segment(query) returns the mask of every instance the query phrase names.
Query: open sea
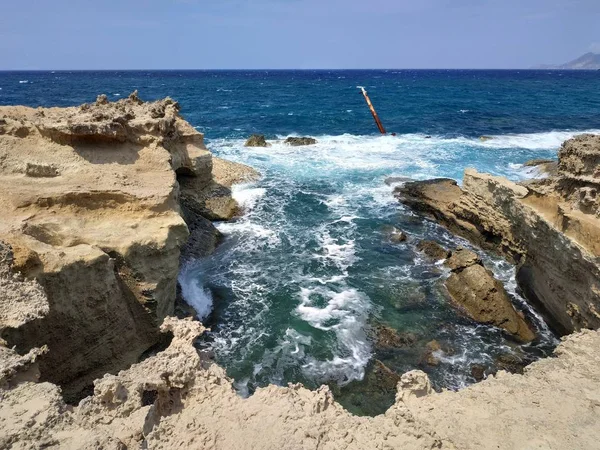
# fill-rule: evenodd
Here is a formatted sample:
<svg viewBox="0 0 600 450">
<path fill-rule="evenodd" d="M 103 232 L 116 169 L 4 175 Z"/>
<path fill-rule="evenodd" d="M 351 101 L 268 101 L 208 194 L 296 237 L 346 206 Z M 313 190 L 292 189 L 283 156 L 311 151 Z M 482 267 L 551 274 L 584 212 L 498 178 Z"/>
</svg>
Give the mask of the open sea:
<svg viewBox="0 0 600 450">
<path fill-rule="evenodd" d="M 561 142 L 581 132 L 600 132 L 600 72 L 551 71 L 379 70 L 375 71 L 206 71 L 0 72 L 0 105 L 66 106 L 92 102 L 102 92 L 114 101 L 137 89 L 142 100 L 155 100 L 169 95 L 180 103 L 182 115 L 205 136 L 208 148 L 219 156 L 251 165 L 263 174 L 261 181 L 234 187 L 234 195 L 247 212 L 241 219 L 217 225 L 226 238 L 215 254 L 207 259 L 185 263 L 179 278 L 186 298 L 212 330 L 197 345 L 214 353 L 216 360 L 226 368 L 241 395 L 250 395 L 256 388 L 271 383 L 301 382 L 312 388 L 327 382 L 345 407 L 359 414 L 381 414 L 393 401 L 393 394 L 371 370 L 376 359 L 398 374 L 417 368 L 427 371 L 437 389 L 457 389 L 474 382 L 470 367 L 477 363 L 492 371 L 499 356 L 508 354 L 529 362 L 549 354 L 559 341 L 519 294 L 514 278 L 514 266 L 476 249 L 509 291 L 516 305 L 536 326 L 540 337 L 530 344 L 519 345 L 497 329 L 472 322 L 453 307 L 443 289 L 446 269 L 420 255 L 414 248 L 420 239 L 433 239 L 450 247 L 468 244 L 397 203 L 384 179 L 391 176 L 418 179 L 449 177 L 460 181 L 465 166 L 516 180 L 540 175 L 521 164 L 533 158 L 555 158 Z M 382 349 L 375 346 L 374 330 L 383 324 L 412 339 L 403 348 Z M 397 136 L 380 136 L 357 85 L 366 87 L 385 127 Z M 288 147 L 279 140 L 289 136 L 314 136 L 319 144 L 307 147 Z M 274 144 L 267 148 L 244 148 L 244 140 L 252 133 L 265 134 Z M 405 243 L 392 243 L 387 237 L 392 226 L 401 229 L 409 236 Z M 427 364 L 427 343 L 435 339 L 442 349 L 436 351 L 437 365 Z"/>
</svg>

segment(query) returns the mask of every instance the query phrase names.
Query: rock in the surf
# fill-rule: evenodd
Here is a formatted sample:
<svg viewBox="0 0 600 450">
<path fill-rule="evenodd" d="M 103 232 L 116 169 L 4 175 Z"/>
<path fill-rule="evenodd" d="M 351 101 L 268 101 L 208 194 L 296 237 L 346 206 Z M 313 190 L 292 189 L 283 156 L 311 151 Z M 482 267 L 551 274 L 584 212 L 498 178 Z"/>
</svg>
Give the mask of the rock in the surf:
<svg viewBox="0 0 600 450">
<path fill-rule="evenodd" d="M 398 243 L 403 242 L 407 240 L 407 235 L 401 230 L 393 226 L 384 226 L 383 230 L 388 240 L 393 243 Z"/>
<path fill-rule="evenodd" d="M 442 260 L 448 258 L 450 254 L 450 251 L 446 249 L 436 242 L 429 240 L 422 240 L 416 246 L 418 250 L 434 260 Z"/>
<path fill-rule="evenodd" d="M 422 363 L 431 366 L 437 366 L 441 363 L 438 355 L 443 352 L 442 348 L 440 344 L 437 340 L 432 340 L 426 344 L 426 350 L 424 356 L 423 354 Z"/>
<path fill-rule="evenodd" d="M 554 160 L 548 159 L 534 159 L 524 163 L 523 166 L 528 168 L 535 169 L 539 174 L 544 175 L 553 176 L 557 174 L 558 168 L 558 162 Z"/>
<path fill-rule="evenodd" d="M 376 350 L 385 351 L 394 349 L 410 347 L 417 341 L 417 337 L 413 333 L 407 332 L 399 332 L 388 326 L 384 325 L 378 325 L 373 328 L 375 339 L 374 346 Z"/>
<path fill-rule="evenodd" d="M 477 382 L 481 381 L 485 378 L 486 374 L 485 375 L 486 367 L 480 364 L 472 364 L 470 370 L 471 375 Z"/>
<path fill-rule="evenodd" d="M 246 147 L 267 147 L 269 143 L 267 143 L 264 135 L 254 134 L 247 139 L 247 140 L 245 144 Z"/>
<path fill-rule="evenodd" d="M 497 369 L 506 371 L 510 373 L 524 374 L 524 367 L 527 366 L 530 361 L 528 361 L 512 353 L 503 353 L 496 358 L 494 362 Z"/>
<path fill-rule="evenodd" d="M 283 142 L 286 144 L 292 146 L 302 146 L 313 145 L 317 143 L 317 140 L 313 138 L 309 137 L 289 137 Z"/>
<path fill-rule="evenodd" d="M 453 300 L 463 308 L 471 318 L 479 322 L 500 327 L 523 342 L 529 342 L 535 338 L 535 334 L 523 316 L 515 310 L 501 282 L 494 278 L 492 272 L 486 269 L 478 256 L 469 249 L 457 248 L 446 262 L 447 267 L 452 271 L 445 284 Z"/>
</svg>

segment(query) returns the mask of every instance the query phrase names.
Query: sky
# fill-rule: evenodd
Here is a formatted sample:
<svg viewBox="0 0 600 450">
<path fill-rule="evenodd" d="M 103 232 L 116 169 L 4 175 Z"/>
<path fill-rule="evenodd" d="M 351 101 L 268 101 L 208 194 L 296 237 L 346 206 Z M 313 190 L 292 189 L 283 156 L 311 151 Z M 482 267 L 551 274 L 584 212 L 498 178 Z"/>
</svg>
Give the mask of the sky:
<svg viewBox="0 0 600 450">
<path fill-rule="evenodd" d="M 267 69 L 454 68 L 527 68 L 540 64 L 560 64 L 571 60 L 588 51 L 600 52 L 600 0 L 205 0 L 0 0 L 0 70 L 35 69 Z"/>
</svg>

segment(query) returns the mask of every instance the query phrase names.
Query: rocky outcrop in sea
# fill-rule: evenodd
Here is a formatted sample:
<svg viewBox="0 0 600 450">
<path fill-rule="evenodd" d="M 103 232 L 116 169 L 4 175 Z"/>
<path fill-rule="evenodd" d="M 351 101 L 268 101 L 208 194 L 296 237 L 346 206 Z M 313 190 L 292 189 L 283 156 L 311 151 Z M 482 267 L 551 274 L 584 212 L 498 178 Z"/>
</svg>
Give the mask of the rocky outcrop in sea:
<svg viewBox="0 0 600 450">
<path fill-rule="evenodd" d="M 465 171 L 462 189 L 454 180 L 440 179 L 406 183 L 395 191 L 399 200 L 414 209 L 434 219 L 452 231 L 482 248 L 499 253 L 517 264 L 517 282 L 527 298 L 541 310 L 549 323 L 562 335 L 584 328 L 598 328 L 600 324 L 600 267 L 597 260 L 600 253 L 600 228 L 598 192 L 600 188 L 600 136 L 582 135 L 564 143 L 559 153 L 558 171 L 554 176 L 517 183 L 470 169 Z"/>
</svg>

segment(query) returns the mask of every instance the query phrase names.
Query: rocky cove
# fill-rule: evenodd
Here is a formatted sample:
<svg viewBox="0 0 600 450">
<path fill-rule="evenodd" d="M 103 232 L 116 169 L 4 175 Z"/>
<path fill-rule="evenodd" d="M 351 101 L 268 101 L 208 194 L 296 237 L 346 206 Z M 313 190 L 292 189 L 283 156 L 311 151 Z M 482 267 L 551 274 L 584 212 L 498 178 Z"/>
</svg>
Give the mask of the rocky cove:
<svg viewBox="0 0 600 450">
<path fill-rule="evenodd" d="M 599 360 L 597 331 L 599 306 L 597 192 L 600 138 L 581 136 L 562 145 L 556 175 L 519 184 L 468 169 L 461 188 L 454 180 L 404 181 L 395 191 L 400 201 L 481 247 L 516 262 L 518 286 L 559 334 L 570 334 L 551 357 L 529 364 L 522 375 L 502 371 L 458 392 L 434 393 L 427 375 L 419 370 L 397 374 L 376 360 L 373 373 L 397 392 L 392 407 L 374 418 L 353 416 L 339 405 L 328 386 L 311 391 L 298 384 L 259 388 L 247 400 L 238 396 L 224 370 L 192 343 L 207 330 L 196 320 L 172 318 L 191 313 L 178 294 L 177 279 L 181 261 L 210 255 L 221 238 L 211 221 L 232 219 L 241 210 L 231 195 L 231 185 L 258 177 L 254 169 L 214 157 L 204 146 L 203 136 L 179 116 L 179 104 L 169 99 L 145 104 L 134 94 L 113 104 L 101 95 L 95 103 L 69 108 L 0 108 L 1 229 L 0 388 L 0 447 L 13 448 L 356 448 L 592 448 L 597 441 Z M 531 323 L 512 304 L 475 252 L 462 248 L 430 250 L 436 244 L 420 244 L 422 252 L 435 260 L 446 259 L 448 295 L 474 320 L 494 325 L 525 342 L 533 339 Z M 383 326 L 375 333 L 381 347 L 409 346 L 412 339 Z M 432 355 L 441 349 L 432 343 L 429 349 Z"/>
</svg>

